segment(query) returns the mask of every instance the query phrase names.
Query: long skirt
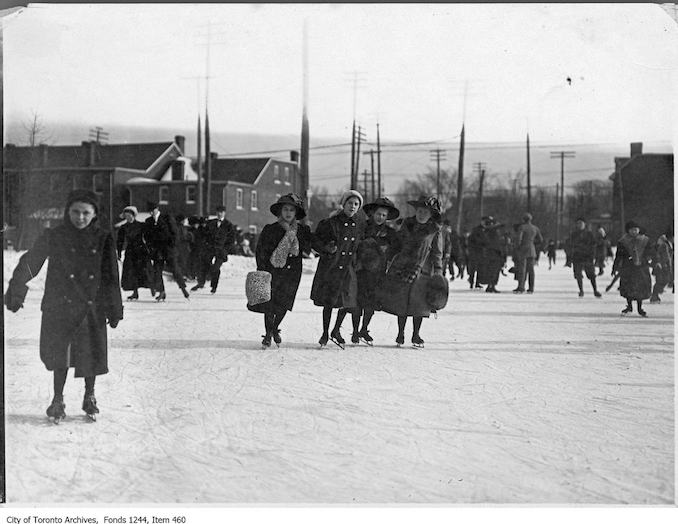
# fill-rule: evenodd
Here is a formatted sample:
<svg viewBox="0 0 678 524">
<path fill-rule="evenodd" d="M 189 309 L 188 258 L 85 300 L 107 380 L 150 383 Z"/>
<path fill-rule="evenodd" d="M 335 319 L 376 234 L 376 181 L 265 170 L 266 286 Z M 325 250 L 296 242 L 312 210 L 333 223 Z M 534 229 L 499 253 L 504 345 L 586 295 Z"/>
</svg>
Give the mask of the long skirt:
<svg viewBox="0 0 678 524">
<path fill-rule="evenodd" d="M 626 265 L 621 268 L 620 273 L 620 282 L 619 291 L 621 296 L 627 299 L 636 300 L 645 300 L 650 298 L 651 294 L 651 278 L 649 268 L 645 266 Z"/>
</svg>

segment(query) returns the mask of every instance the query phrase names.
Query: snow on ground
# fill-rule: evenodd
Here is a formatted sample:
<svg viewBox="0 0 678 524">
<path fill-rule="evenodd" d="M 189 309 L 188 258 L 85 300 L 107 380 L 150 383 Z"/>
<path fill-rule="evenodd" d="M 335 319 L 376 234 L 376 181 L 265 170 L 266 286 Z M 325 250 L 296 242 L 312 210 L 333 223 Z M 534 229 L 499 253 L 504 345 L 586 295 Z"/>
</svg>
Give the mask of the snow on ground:
<svg viewBox="0 0 678 524">
<path fill-rule="evenodd" d="M 167 283 L 168 302 L 157 304 L 144 289 L 138 302 L 125 304 L 125 318 L 116 330 L 110 330 L 109 374 L 98 378 L 96 390 L 101 412 L 97 423 L 89 423 L 80 409 L 84 382 L 69 375 L 65 393 L 67 419 L 58 427 L 48 422 L 44 412 L 52 397 L 52 380 L 38 359 L 39 309 L 45 269 L 32 283 L 24 309 L 5 315 L 6 457 L 8 503 L 528 503 L 674 504 L 674 298 L 669 289 L 658 306 L 647 304 L 648 318 L 620 315 L 624 302 L 614 290 L 595 300 L 589 288 L 580 300 L 570 269 L 562 267 L 562 252 L 559 265 L 550 271 L 543 259 L 537 270 L 537 292 L 533 295 L 511 295 L 515 282 L 502 276 L 498 295 L 468 289 L 466 281 L 453 281 L 448 308 L 423 323 L 424 351 L 395 347 L 396 317 L 377 313 L 370 328 L 377 345 L 318 350 L 322 311 L 309 300 L 313 261 L 307 261 L 296 306 L 282 324 L 283 348 L 260 351 L 263 317 L 245 309 L 244 280 L 255 261 L 233 256 L 225 266 L 217 295 L 201 290 L 184 301 L 174 283 Z M 5 285 L 18 257 L 14 252 L 5 251 Z M 601 290 L 611 281 L 608 273 L 599 279 Z M 342 329 L 346 339 L 350 333 L 350 316 Z"/>
</svg>

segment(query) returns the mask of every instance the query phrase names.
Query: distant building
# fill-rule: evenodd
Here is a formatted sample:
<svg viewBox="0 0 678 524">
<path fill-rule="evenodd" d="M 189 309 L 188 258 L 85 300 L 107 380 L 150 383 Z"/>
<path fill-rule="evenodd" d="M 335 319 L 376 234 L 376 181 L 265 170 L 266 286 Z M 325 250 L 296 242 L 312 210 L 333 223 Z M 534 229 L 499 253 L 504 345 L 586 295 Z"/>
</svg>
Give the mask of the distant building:
<svg viewBox="0 0 678 524">
<path fill-rule="evenodd" d="M 674 215 L 674 154 L 643 154 L 642 143 L 631 143 L 630 157 L 615 157 L 615 170 L 610 177 L 613 183 L 612 239 L 617 240 L 624 232 L 624 224 L 632 219 L 644 228 L 647 235 L 655 239 L 673 225 Z"/>
<path fill-rule="evenodd" d="M 25 249 L 30 247 L 43 228 L 52 226 L 63 219 L 64 205 L 68 193 L 74 189 L 89 189 L 98 194 L 100 200 L 99 219 L 104 226 L 112 228 L 121 210 L 131 202 L 131 187 L 128 181 L 143 179 L 162 179 L 172 173 L 180 171 L 190 160 L 183 158 L 184 137 L 177 135 L 173 141 L 159 143 L 117 144 L 104 145 L 93 141 L 84 141 L 78 146 L 55 146 L 41 145 L 34 147 L 7 144 L 4 149 L 3 168 L 3 219 L 13 234 L 11 240 L 16 249 Z"/>
</svg>

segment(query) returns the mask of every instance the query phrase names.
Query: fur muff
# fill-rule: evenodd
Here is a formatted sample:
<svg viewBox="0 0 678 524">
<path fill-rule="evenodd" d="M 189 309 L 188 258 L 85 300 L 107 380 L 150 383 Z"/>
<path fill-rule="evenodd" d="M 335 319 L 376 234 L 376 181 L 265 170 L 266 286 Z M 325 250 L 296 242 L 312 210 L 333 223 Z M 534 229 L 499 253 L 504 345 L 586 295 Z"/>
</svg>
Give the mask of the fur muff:
<svg viewBox="0 0 678 524">
<path fill-rule="evenodd" d="M 369 271 L 376 271 L 380 269 L 382 262 L 381 252 L 377 242 L 374 238 L 368 238 L 359 244 L 357 251 L 358 261 L 360 268 Z"/>
<path fill-rule="evenodd" d="M 246 279 L 246 293 L 248 304 L 248 306 L 253 306 L 271 301 L 271 288 L 272 274 L 266 271 L 252 271 L 247 274 Z"/>
<path fill-rule="evenodd" d="M 438 311 L 446 307 L 449 295 L 449 283 L 444 276 L 438 274 L 431 276 L 431 277 L 428 283 L 426 294 L 426 299 L 432 310 Z"/>
</svg>

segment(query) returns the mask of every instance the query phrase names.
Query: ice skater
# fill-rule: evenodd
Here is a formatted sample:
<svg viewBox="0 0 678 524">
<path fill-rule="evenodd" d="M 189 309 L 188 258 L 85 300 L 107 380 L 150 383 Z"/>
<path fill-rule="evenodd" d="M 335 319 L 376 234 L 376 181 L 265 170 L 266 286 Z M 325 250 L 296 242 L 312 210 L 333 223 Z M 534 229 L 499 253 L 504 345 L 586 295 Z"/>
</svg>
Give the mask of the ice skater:
<svg viewBox="0 0 678 524">
<path fill-rule="evenodd" d="M 638 314 L 642 317 L 647 317 L 646 311 L 642 308 L 642 301 L 651 297 L 651 287 L 650 266 L 656 256 L 655 251 L 647 236 L 640 233 L 640 226 L 633 221 L 628 221 L 625 226 L 626 233 L 617 241 L 617 251 L 613 266 L 613 272 L 618 272 L 620 276 L 619 294 L 627 300 L 627 305 L 622 311 L 622 315 L 633 311 L 632 302 L 636 301 Z M 654 266 L 661 269 L 661 264 Z"/>
<path fill-rule="evenodd" d="M 674 255 L 673 248 L 673 230 L 669 229 L 662 235 L 658 239 L 655 245 L 657 260 L 654 270 L 655 282 L 650 300 L 650 303 L 657 303 L 661 302 L 659 295 L 662 294 L 666 286 L 669 285 L 673 288 L 674 271 L 673 264 L 673 259 Z"/>
<path fill-rule="evenodd" d="M 126 300 L 139 300 L 138 288 L 149 288 L 152 296 L 155 296 L 155 289 L 153 288 L 152 267 L 149 255 L 149 251 L 143 236 L 144 230 L 144 224 L 135 220 L 139 210 L 134 206 L 126 206 L 120 216 L 125 219 L 125 223 L 118 229 L 116 243 L 118 260 L 122 258 L 122 254 L 124 250 L 124 258 L 122 270 L 121 286 L 124 291 L 133 291 Z"/>
<path fill-rule="evenodd" d="M 404 343 L 404 334 L 407 318 L 413 317 L 413 331 L 411 340 L 413 348 L 424 348 L 424 341 L 420 335 L 420 329 L 424 318 L 430 315 L 432 307 L 429 301 L 429 286 L 433 275 L 440 275 L 444 281 L 442 264 L 443 250 L 443 239 L 441 229 L 441 207 L 439 201 L 434 196 L 422 196 L 417 200 L 407 202 L 415 209 L 415 215 L 405 219 L 398 235 L 398 240 L 394 247 L 388 254 L 388 267 L 383 283 L 379 286 L 378 297 L 383 311 L 397 316 L 398 328 L 396 343 L 400 348 Z"/>
<path fill-rule="evenodd" d="M 554 267 L 556 263 L 556 245 L 554 240 L 550 239 L 549 240 L 546 247 L 546 253 L 548 258 L 549 264 L 549 270 L 551 270 L 553 265 Z"/>
<path fill-rule="evenodd" d="M 230 247 L 234 244 L 236 237 L 236 229 L 234 225 L 226 219 L 226 207 L 220 204 L 216 209 L 217 218 L 207 221 L 204 227 L 204 232 L 206 241 L 206 245 L 204 249 L 197 284 L 190 289 L 195 291 L 204 287 L 209 272 L 209 275 L 212 294 L 216 293 L 220 278 L 221 273 L 220 268 L 228 259 L 228 252 Z"/>
<path fill-rule="evenodd" d="M 97 222 L 98 198 L 92 191 L 79 189 L 71 192 L 67 198 L 63 224 L 44 231 L 30 250 L 21 257 L 14 271 L 4 298 L 7 309 L 15 313 L 22 307 L 28 290 L 26 283 L 38 275 L 45 261 L 49 259 L 41 307 L 42 313 L 40 336 L 40 357 L 47 370 L 53 372 L 54 396 L 46 414 L 57 424 L 65 417 L 64 388 L 69 368 L 75 368 L 75 377 L 84 377 L 85 387 L 82 409 L 93 420 L 99 411 L 94 393 L 95 377 L 108 373 L 106 321 L 114 329 L 123 317 L 123 310 L 115 245 L 111 233 L 100 228 Z"/>
<path fill-rule="evenodd" d="M 358 305 L 357 298 L 358 291 L 356 270 L 357 248 L 364 235 L 365 219 L 357 214 L 363 204 L 363 196 L 353 189 L 343 193 L 340 202 L 341 210 L 334 212 L 327 218 L 320 221 L 312 237 L 312 247 L 320 256 L 310 295 L 315 305 L 323 307 L 323 319 L 322 334 L 319 340 L 320 347 L 325 347 L 329 339 L 343 349 L 345 342 L 340 332 L 341 325 L 347 313 Z M 333 309 L 339 309 L 333 329 L 329 333 L 329 328 Z"/>
<path fill-rule="evenodd" d="M 532 223 L 533 216 L 529 213 L 525 213 L 522 218 L 522 223 L 518 228 L 517 240 L 515 250 L 518 256 L 518 261 L 516 269 L 516 276 L 519 284 L 513 293 L 525 293 L 525 282 L 527 278 L 528 284 L 527 293 L 533 293 L 535 288 L 535 276 L 534 269 L 537 253 L 542 248 L 536 249 L 543 244 L 543 238 L 538 227 Z"/>
<path fill-rule="evenodd" d="M 364 240 L 358 245 L 358 267 L 357 271 L 358 291 L 358 306 L 352 313 L 353 332 L 351 338 L 352 344 L 358 344 L 362 340 L 370 346 L 373 342 L 373 338 L 369 333 L 369 324 L 376 310 L 380 308 L 376 294 L 377 289 L 381 281 L 381 276 L 385 272 L 386 254 L 396 243 L 397 233 L 387 222 L 398 218 L 400 213 L 391 200 L 385 197 L 379 197 L 373 202 L 364 206 L 363 210 L 368 216 Z M 359 326 L 362 316 L 362 327 Z"/>
<path fill-rule="evenodd" d="M 575 230 L 572 231 L 568 239 L 566 253 L 567 255 L 566 266 L 573 268 L 574 277 L 577 282 L 579 291 L 579 297 L 584 297 L 583 282 L 583 272 L 591 283 L 595 298 L 601 298 L 601 293 L 597 290 L 596 275 L 594 263 L 595 251 L 595 240 L 592 232 L 586 228 L 586 219 L 580 216 L 575 223 Z"/>
<path fill-rule="evenodd" d="M 270 348 L 272 339 L 278 347 L 282 343 L 280 325 L 287 312 L 292 310 L 301 278 L 303 256 L 311 253 L 311 232 L 308 226 L 300 222 L 306 215 L 302 199 L 294 193 L 281 196 L 270 208 L 271 213 L 277 217 L 277 221 L 266 225 L 262 230 L 256 248 L 257 270 L 270 272 L 271 276 L 271 300 L 265 303 L 247 307 L 252 311 L 263 313 L 265 332 L 262 341 L 262 349 Z"/>
<path fill-rule="evenodd" d="M 178 265 L 178 256 L 176 251 L 177 231 L 177 226 L 171 215 L 161 212 L 157 203 L 151 203 L 148 208 L 152 215 L 144 222 L 144 237 L 148 246 L 153 269 L 152 280 L 152 286 L 157 292 L 156 301 L 161 302 L 166 299 L 166 295 L 163 277 L 163 271 L 166 265 L 171 272 L 184 297 L 189 298 L 182 272 Z"/>
</svg>

